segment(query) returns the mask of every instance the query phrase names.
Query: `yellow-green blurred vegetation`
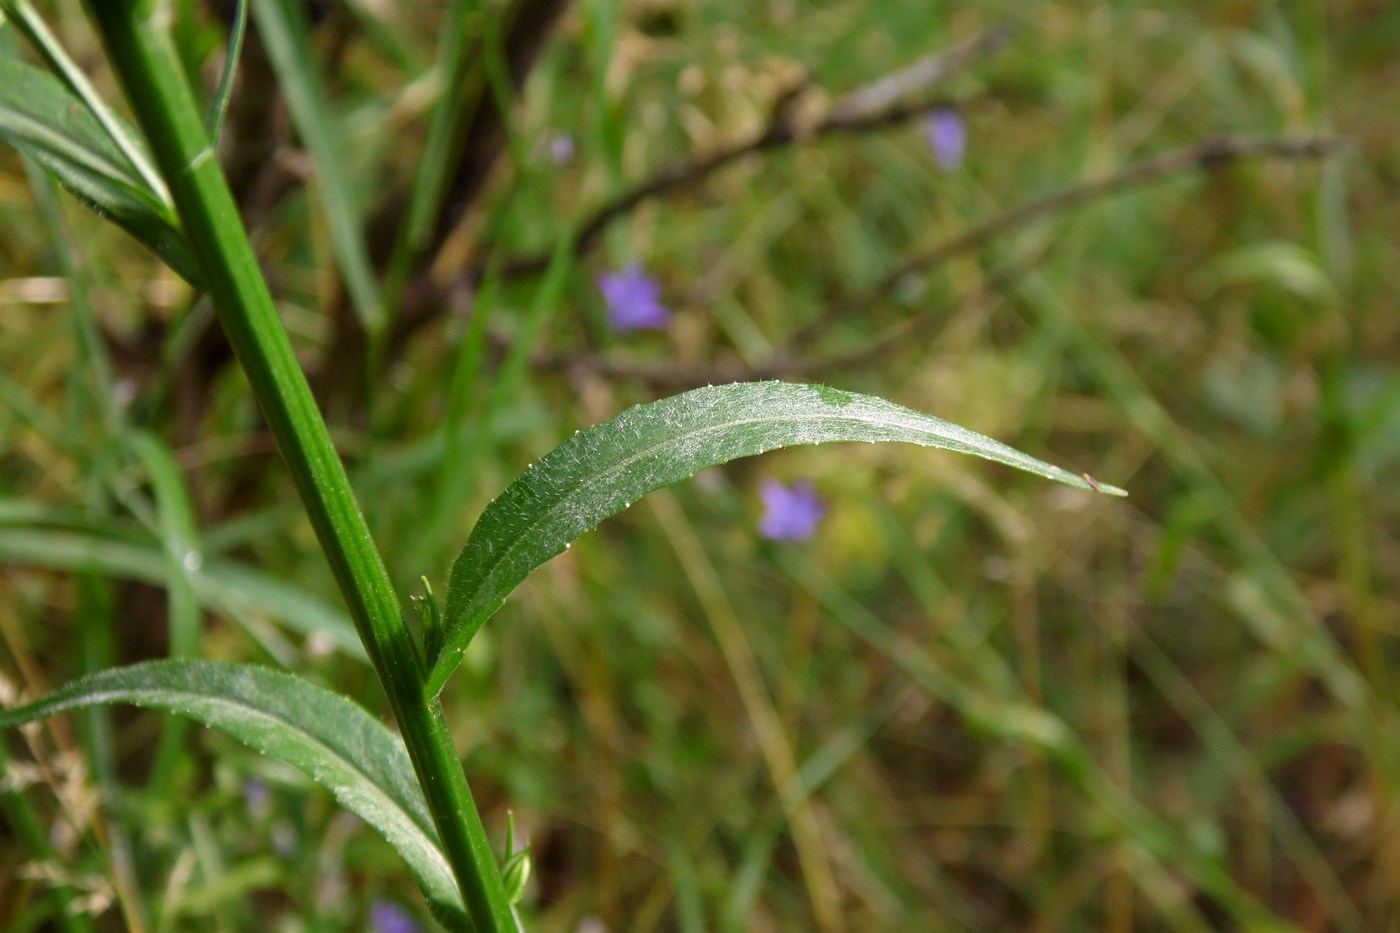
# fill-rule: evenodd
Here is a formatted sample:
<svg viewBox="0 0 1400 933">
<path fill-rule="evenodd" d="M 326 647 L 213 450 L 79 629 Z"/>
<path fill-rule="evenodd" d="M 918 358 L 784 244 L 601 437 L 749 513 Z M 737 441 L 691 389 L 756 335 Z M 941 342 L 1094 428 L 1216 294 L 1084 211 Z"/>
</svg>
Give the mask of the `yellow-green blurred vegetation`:
<svg viewBox="0 0 1400 933">
<path fill-rule="evenodd" d="M 928 3 L 921 0 L 603 0 L 483 4 L 511 38 L 530 34 L 508 11 L 540 17 L 542 45 L 495 150 L 469 137 L 462 162 L 490 150 L 484 170 L 446 162 L 454 187 L 392 307 L 389 337 L 367 342 L 344 292 L 327 206 L 341 197 L 378 264 L 425 146 L 444 5 L 324 1 L 309 10 L 344 190 L 330 192 L 278 95 L 278 77 L 251 36 L 220 149 L 276 297 L 405 603 L 425 574 L 439 591 L 477 513 L 515 474 L 580 427 L 695 384 L 776 376 L 882 395 L 1130 490 L 1129 500 L 1094 496 L 976 460 L 899 445 L 798 448 L 735 463 L 644 499 L 541 569 L 482 631 L 443 699 L 487 826 L 503 837 L 507 809 L 534 849 L 526 915 L 537 930 L 1384 930 L 1400 922 L 1400 149 L 1400 6 L 1388 2 Z M 172 652 L 287 667 L 386 711 L 364 657 L 331 633 L 344 613 L 307 522 L 204 301 L 141 246 L 3 148 L 0 160 L 0 673 L 31 696 L 91 669 Z M 0 927 L 48 930 L 53 878 L 91 898 L 99 930 L 364 929 L 370 903 L 387 898 L 428 917 L 392 850 L 308 781 L 209 731 L 121 709 L 60 720 L 6 746 L 12 759 L 0 827 Z M 660 282 L 673 318 L 666 330 L 613 334 L 595 277 L 635 261 Z M 967 51 L 940 81 L 903 88 L 909 114 L 829 133 L 853 95 L 930 54 Z M 811 480 L 829 509 L 810 541 L 770 542 L 757 535 L 760 481 Z M 566 230 L 639 186 L 764 138 L 782 137 L 620 210 L 561 265 L 551 294 L 542 269 Z M 175 2 L 174 26 L 193 78 L 213 92 L 232 4 Z M 38 6 L 109 100 L 121 100 L 76 2 Z M 941 166 L 926 144 L 924 114 L 936 105 L 963 115 L 968 139 L 961 165 Z M 510 95 L 506 49 L 467 68 L 479 116 Z M 50 842 L 47 854 L 19 845 L 25 820 Z"/>
</svg>

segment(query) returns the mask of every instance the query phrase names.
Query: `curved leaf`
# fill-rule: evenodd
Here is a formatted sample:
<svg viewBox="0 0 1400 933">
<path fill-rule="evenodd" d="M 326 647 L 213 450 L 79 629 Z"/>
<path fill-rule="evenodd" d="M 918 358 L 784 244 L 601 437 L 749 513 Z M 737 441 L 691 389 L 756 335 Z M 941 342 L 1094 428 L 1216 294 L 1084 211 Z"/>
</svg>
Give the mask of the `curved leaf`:
<svg viewBox="0 0 1400 933">
<path fill-rule="evenodd" d="M 43 166 L 92 211 L 117 223 L 159 255 L 168 265 L 188 281 L 195 281 L 194 266 L 173 207 L 152 191 L 83 103 L 53 75 L 8 56 L 0 55 L 0 137 Z"/>
<path fill-rule="evenodd" d="M 438 846 L 437 836 L 404 745 L 383 724 L 350 700 L 291 675 L 256 666 L 192 660 L 162 660 L 102 671 L 75 681 L 30 704 L 0 712 L 0 729 L 7 729 L 73 709 L 121 702 L 189 717 L 240 740 L 268 756 L 296 768 L 333 793 L 342 806 L 380 831 L 403 857 L 436 914 L 456 929 L 469 926 L 450 868 Z"/>
<path fill-rule="evenodd" d="M 472 636 L 530 571 L 564 550 L 570 541 L 648 492 L 690 476 L 700 469 L 781 447 L 838 441 L 905 442 L 977 455 L 1077 487 L 1119 495 L 1125 492 L 1051 465 L 970 430 L 880 399 L 820 386 L 767 382 L 705 387 L 634 408 L 574 436 L 523 473 L 485 510 L 454 565 L 449 579 L 444 650 L 435 658 L 428 688 L 435 695 L 455 668 Z"/>
</svg>

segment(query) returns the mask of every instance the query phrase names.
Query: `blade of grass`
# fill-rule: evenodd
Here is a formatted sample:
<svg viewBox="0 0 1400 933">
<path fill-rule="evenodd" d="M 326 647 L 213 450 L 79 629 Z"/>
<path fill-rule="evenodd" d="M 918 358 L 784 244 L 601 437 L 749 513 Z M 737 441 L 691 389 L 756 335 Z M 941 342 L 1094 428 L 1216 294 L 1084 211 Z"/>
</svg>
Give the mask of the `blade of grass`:
<svg viewBox="0 0 1400 933">
<path fill-rule="evenodd" d="M 409 556 L 410 566 L 429 566 L 429 560 L 456 542 L 449 543 L 450 532 L 456 526 L 464 503 L 475 483 L 478 466 L 488 447 L 496 439 L 486 418 L 468 421 L 475 405 L 481 378 L 480 368 L 485 350 L 489 324 L 500 302 L 500 276 L 496 272 L 484 280 L 475 297 L 466 333 L 462 337 L 448 387 L 447 405 L 442 430 L 443 442 L 442 455 L 433 478 L 431 497 L 424 513 L 427 517 L 422 533 L 412 536 Z"/>
<path fill-rule="evenodd" d="M 170 558 L 167 577 L 169 649 L 173 656 L 194 656 L 198 637 L 198 602 L 184 574 L 185 554 L 192 554 L 195 537 L 193 511 L 173 458 L 157 438 L 144 432 L 126 433 L 121 414 L 114 402 L 115 387 L 112 368 L 89 298 L 88 275 L 71 249 L 54 196 L 53 184 L 31 159 L 24 158 L 25 169 L 65 281 L 69 286 L 76 335 L 84 365 L 76 371 L 91 376 L 74 382 L 91 387 L 86 393 L 110 431 L 125 435 L 139 456 L 145 461 L 154 486 Z M 182 721 L 173 720 L 163 726 L 147 790 L 158 797 L 164 792 L 180 755 L 186 729 Z M 79 409 L 68 436 L 83 437 Z M 109 480 L 110 471 L 102 470 L 96 475 Z M 70 392 L 75 401 L 82 393 Z"/>
<path fill-rule="evenodd" d="M 1171 703 L 1229 775 L 1237 781 L 1251 805 L 1266 811 L 1258 817 L 1285 840 L 1284 850 L 1329 906 L 1329 917 L 1345 921 L 1346 929 L 1360 930 L 1364 927 L 1356 906 L 1289 807 L 1274 790 L 1266 774 L 1223 716 L 1214 709 L 1146 632 L 1138 631 L 1129 643 L 1125 628 L 1106 623 L 1095 627 L 1097 632 L 1108 631 L 1121 650 L 1130 651 L 1135 664 Z M 881 524 L 896 567 L 930 618 L 939 618 L 948 588 L 902 521 L 893 515 L 885 514 Z M 959 656 L 971 659 L 989 687 L 1003 693 L 1015 687 L 1014 675 L 988 641 L 969 637 L 963 626 L 951 626 L 941 633 Z M 1125 776 L 1117 780 L 1121 786 L 1131 786 L 1131 779 Z M 1120 684 L 1115 687 L 1126 691 L 1126 685 Z"/>
<path fill-rule="evenodd" d="M 480 43 L 470 41 L 482 28 L 481 0 L 452 0 L 445 14 L 434 69 L 438 73 L 439 93 L 430 118 L 428 133 L 418 165 L 406 214 L 395 243 L 384 290 L 386 304 L 395 302 L 413 260 L 425 245 L 438 213 L 449 168 L 457 156 L 458 130 L 467 86 L 476 63 L 469 61 L 468 52 Z"/>
<path fill-rule="evenodd" d="M 113 402 L 114 378 L 111 363 L 102 340 L 90 300 L 90 282 L 86 269 L 71 248 L 72 239 L 63 222 L 57 199 L 56 184 L 31 157 L 21 156 L 22 164 L 60 273 L 68 287 L 76 340 L 81 362 L 70 385 L 69 437 L 82 437 L 80 426 L 88 410 L 96 411 L 102 422 L 110 426 L 116 424 L 118 415 Z"/>
<path fill-rule="evenodd" d="M 295 664 L 296 653 L 269 642 L 259 628 L 264 615 L 279 620 L 287 628 L 359 660 L 366 655 L 348 619 L 296 588 L 233 562 L 205 557 L 195 570 L 184 569 L 201 604 L 237 622 L 287 667 Z M 165 550 L 151 543 L 115 537 L 97 529 L 76 525 L 71 531 L 26 526 L 6 519 L 6 527 L 0 527 L 0 558 L 16 564 L 78 572 L 83 571 L 160 586 L 168 581 Z"/>
<path fill-rule="evenodd" d="M 1274 645 L 1314 671 L 1337 701 L 1351 710 L 1372 706 L 1376 716 L 1362 717 L 1374 723 L 1400 721 L 1392 705 L 1378 698 L 1322 626 L 1317 626 L 1309 613 L 1305 595 L 1239 511 L 1239 506 L 1198 449 L 1190 434 L 1179 426 L 1117 352 L 1087 328 L 1070 310 L 1062 293 L 1043 272 L 1028 276 L 1017 289 L 1037 317 L 1068 334 L 1083 363 L 1090 368 L 1110 399 L 1119 406 L 1130 424 L 1150 438 L 1179 474 L 1213 506 L 1218 517 L 1216 527 L 1269 604 L 1287 621 L 1287 645 Z M 1400 772 L 1390 775 L 1400 781 Z"/>
<path fill-rule="evenodd" d="M 792 742 L 783 726 L 761 674 L 750 643 L 715 570 L 672 495 L 663 491 L 648 499 L 713 632 L 745 710 L 789 828 L 817 928 L 824 931 L 845 930 L 847 925 L 823 835 L 809 797 L 803 792 Z"/>
<path fill-rule="evenodd" d="M 40 217 L 48 234 L 56 260 L 68 286 L 81 365 L 73 369 L 69 381 L 67 426 L 51 421 L 47 410 L 25 398 L 20 414 L 57 446 L 86 467 L 94 499 L 102 499 L 110 471 L 101 465 L 106 458 L 101 450 L 90 450 L 79 440 L 87 434 L 85 422 L 88 410 L 95 410 L 109 428 L 120 428 L 120 416 L 112 401 L 112 372 L 88 297 L 88 277 L 70 246 L 54 194 L 54 181 L 42 172 L 33 158 L 21 156 Z M 78 642 L 83 646 L 79 656 L 85 670 L 97 670 L 115 663 L 113 623 L 108 612 L 107 581 L 98 573 L 88 571 L 76 580 Z M 110 817 L 99 813 L 94 841 L 109 863 L 120 910 L 131 929 L 143 929 L 145 912 L 135 874 L 131 843 L 120 807 L 108 806 Z M 100 792 L 110 806 L 120 799 L 121 789 L 115 774 L 111 719 L 105 710 L 86 710 L 81 721 L 81 743 L 90 772 L 95 775 Z M 61 916 L 66 923 L 83 915 L 64 910 Z"/>
<path fill-rule="evenodd" d="M 125 443 L 141 463 L 152 490 L 156 507 L 157 531 L 165 556 L 164 584 L 167 602 L 168 657 L 192 658 L 198 655 L 201 616 L 199 600 L 188 575 L 203 563 L 197 547 L 198 533 L 193 504 L 176 460 L 168 446 L 156 436 L 144 430 L 134 430 L 125 437 Z M 157 799 L 166 793 L 180 759 L 185 753 L 184 740 L 188 730 L 185 722 L 177 718 L 163 723 L 146 791 Z"/>
<path fill-rule="evenodd" d="M 366 37 L 375 45 L 399 68 L 407 74 L 414 74 L 422 71 L 425 66 L 423 57 L 414 46 L 403 38 L 398 24 L 388 21 L 384 13 L 396 9 L 391 6 L 386 9 L 380 4 L 362 0 L 344 0 L 345 5 L 358 19 Z M 409 6 L 410 10 L 417 7 Z"/>
<path fill-rule="evenodd" d="M 889 699 L 878 705 L 876 711 L 865 716 L 858 722 L 846 725 L 808 756 L 797 769 L 789 795 L 798 799 L 810 798 L 860 752 L 909 695 L 909 687 L 902 686 L 889 692 Z M 737 869 L 729 885 L 718 927 L 721 931 L 739 931 L 745 929 L 746 920 L 753 915 L 754 906 L 777 849 L 782 823 L 781 813 L 751 835 Z"/>
<path fill-rule="evenodd" d="M 796 583 L 819 600 L 837 622 L 876 651 L 895 663 L 912 681 L 959 712 L 973 730 L 1001 740 L 1024 743 L 1040 749 L 1090 804 L 1104 813 L 1141 856 L 1148 858 L 1152 870 L 1167 876 L 1182 870 L 1242 923 L 1264 929 L 1293 928 L 1264 907 L 1220 865 L 1181 839 L 1181 834 L 1107 777 L 1081 742 L 1059 717 L 1014 697 L 1006 697 L 955 676 L 914 640 L 890 629 L 801 554 L 783 550 L 775 558 Z"/>
<path fill-rule="evenodd" d="M 436 548 L 447 539 L 449 530 L 460 520 L 462 506 L 474 486 L 482 459 L 491 452 L 502 418 L 528 374 L 531 356 L 542 331 L 562 304 L 562 296 L 574 263 L 569 237 L 561 237 L 546 274 L 533 295 L 520 331 L 516 334 L 476 418 L 472 419 L 471 435 L 462 430 L 480 384 L 479 370 L 490 320 L 499 301 L 496 287 L 483 284 L 469 328 L 460 350 L 457 368 L 454 372 L 449 405 L 454 420 L 447 423 L 447 447 L 438 474 L 433 507 L 429 509 L 422 540 L 425 548 Z"/>
<path fill-rule="evenodd" d="M 109 711 L 90 707 L 79 719 L 80 741 L 104 805 L 93 834 L 109 863 L 120 909 L 128 929 L 135 931 L 146 930 L 149 911 L 143 901 L 134 863 L 133 848 L 127 826 L 128 810 L 121 806 L 122 790 L 116 763 L 116 745 Z M 79 576 L 76 582 L 77 609 L 75 616 L 82 669 L 86 674 L 101 671 L 116 665 L 117 625 L 111 614 L 111 596 L 108 581 L 91 572 Z"/>
<path fill-rule="evenodd" d="M 325 207 L 331 242 L 352 303 L 363 327 L 372 335 L 381 333 L 385 318 L 363 236 L 363 221 L 343 159 L 345 148 L 316 67 L 317 58 L 303 10 L 291 0 L 251 0 L 260 35 L 265 44 L 299 134 L 315 166 L 319 191 Z"/>
<path fill-rule="evenodd" d="M 1246 801 L 1280 838 L 1282 850 L 1327 906 L 1327 915 L 1337 929 L 1364 931 L 1367 926 L 1355 901 L 1303 825 L 1292 807 L 1275 790 L 1250 749 L 1155 641 L 1143 633 L 1129 646 L 1135 663 L 1172 703 L 1221 765 L 1242 787 Z"/>
<path fill-rule="evenodd" d="M 207 115 L 205 124 L 206 134 L 212 143 L 217 147 L 221 134 L 221 130 L 231 95 L 246 29 L 248 18 L 248 0 L 237 0 L 233 22 L 226 48 L 223 70 Z"/>
<path fill-rule="evenodd" d="M 625 137 L 625 122 L 609 97 L 607 81 L 616 45 L 619 4 L 614 0 L 600 0 L 586 5 L 584 13 L 585 30 L 584 35 L 589 52 L 588 59 L 593 70 L 589 132 L 589 141 L 593 162 L 601 163 L 606 170 L 610 195 L 620 187 L 623 179 L 622 150 Z"/>
<path fill-rule="evenodd" d="M 523 139 L 514 130 L 514 95 L 505 49 L 507 24 L 504 17 L 486 17 L 484 27 L 484 40 L 482 44 L 482 59 L 488 87 L 500 116 L 500 127 L 506 142 L 506 150 L 515 164 L 516 174 L 522 173 L 528 164 L 528 150 Z"/>
</svg>

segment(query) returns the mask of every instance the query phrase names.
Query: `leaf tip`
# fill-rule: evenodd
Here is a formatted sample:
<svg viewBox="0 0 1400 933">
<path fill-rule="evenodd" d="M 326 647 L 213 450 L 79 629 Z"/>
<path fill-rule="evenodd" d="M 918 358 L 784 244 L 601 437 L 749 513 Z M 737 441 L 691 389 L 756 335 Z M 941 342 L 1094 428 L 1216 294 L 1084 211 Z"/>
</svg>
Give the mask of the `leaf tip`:
<svg viewBox="0 0 1400 933">
<path fill-rule="evenodd" d="M 1102 483 L 1086 472 L 1080 474 L 1080 478 L 1084 481 L 1085 487 L 1095 492 L 1116 497 L 1128 497 L 1128 492 L 1124 489 L 1110 484 Z"/>
</svg>

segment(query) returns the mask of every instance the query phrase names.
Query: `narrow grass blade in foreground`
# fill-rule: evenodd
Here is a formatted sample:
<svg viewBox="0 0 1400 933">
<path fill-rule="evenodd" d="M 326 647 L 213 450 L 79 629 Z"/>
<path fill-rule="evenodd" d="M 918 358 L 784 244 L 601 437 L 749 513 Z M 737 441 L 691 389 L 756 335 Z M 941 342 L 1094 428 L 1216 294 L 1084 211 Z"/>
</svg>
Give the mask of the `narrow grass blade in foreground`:
<svg viewBox="0 0 1400 933">
<path fill-rule="evenodd" d="M 572 540 L 649 492 L 691 476 L 701 469 L 782 447 L 840 441 L 903 442 L 973 454 L 1073 486 L 1121 496 L 1125 491 L 1058 468 L 958 425 L 877 398 L 821 386 L 763 382 L 706 387 L 633 408 L 566 441 L 518 477 L 484 512 L 452 569 L 448 589 L 443 650 L 434 660 L 428 688 L 431 696 L 439 692 L 459 662 L 470 639 L 532 570 L 563 551 Z"/>
<path fill-rule="evenodd" d="M 372 333 L 380 329 L 384 318 L 366 245 L 362 238 L 363 223 L 343 160 L 348 153 L 327 100 L 318 68 L 319 58 L 313 47 L 303 8 L 290 0 L 252 0 L 254 18 L 296 127 L 315 167 L 320 196 L 324 204 L 331 244 L 353 305 L 364 327 Z"/>
<path fill-rule="evenodd" d="M 436 916 L 452 929 L 469 927 L 453 875 L 437 844 L 437 836 L 404 745 L 385 726 L 352 701 L 293 676 L 261 667 L 204 661 L 164 660 L 105 670 L 75 681 L 30 704 L 0 712 L 0 731 L 74 709 L 120 703 L 165 711 L 192 718 L 240 740 L 268 756 L 295 767 L 332 792 L 346 809 L 377 829 L 401 855 L 418 882 Z"/>
<path fill-rule="evenodd" d="M 305 591 L 239 562 L 223 558 L 203 558 L 196 569 L 185 568 L 187 579 L 202 606 L 226 615 L 246 629 L 256 619 L 273 620 L 286 630 L 321 640 L 324 646 L 356 660 L 368 659 L 351 621 L 343 612 Z M 0 560 L 9 564 L 85 572 L 161 586 L 168 582 L 167 555 L 159 543 L 120 536 L 94 528 L 45 528 L 22 522 L 10 527 L 5 508 L 12 500 L 0 499 Z M 264 640 L 253 634 L 267 652 L 278 656 Z"/>
<path fill-rule="evenodd" d="M 205 123 L 206 134 L 213 146 L 219 144 L 224 119 L 230 101 L 248 20 L 248 0 L 238 0 L 230 27 L 222 73 L 206 114 Z"/>
</svg>

